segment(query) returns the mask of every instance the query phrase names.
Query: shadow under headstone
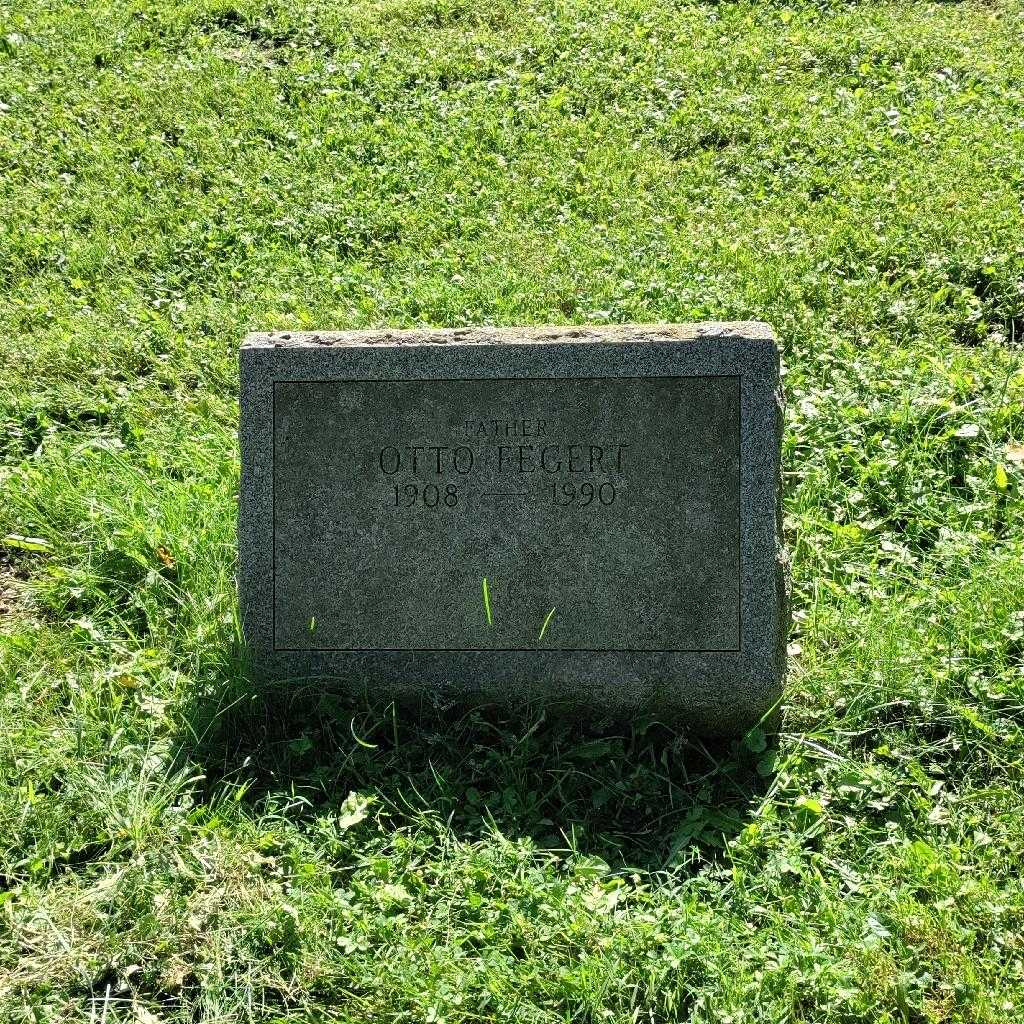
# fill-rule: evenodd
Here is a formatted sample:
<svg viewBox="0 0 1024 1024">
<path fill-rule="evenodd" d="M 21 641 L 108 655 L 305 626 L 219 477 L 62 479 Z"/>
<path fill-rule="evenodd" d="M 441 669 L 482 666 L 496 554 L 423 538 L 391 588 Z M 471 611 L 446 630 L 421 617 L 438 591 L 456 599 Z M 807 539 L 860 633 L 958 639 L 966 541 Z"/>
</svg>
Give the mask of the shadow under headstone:
<svg viewBox="0 0 1024 1024">
<path fill-rule="evenodd" d="M 239 663 L 210 695 L 194 700 L 182 753 L 202 765 L 210 796 L 229 785 L 253 808 L 287 803 L 292 820 L 341 813 L 351 792 L 370 798 L 396 828 L 432 818 L 462 841 L 472 842 L 497 832 L 509 839 L 527 838 L 539 848 L 602 858 L 613 868 L 650 870 L 695 867 L 712 860 L 751 820 L 774 772 L 773 740 L 757 729 L 738 740 L 710 740 L 679 733 L 650 718 L 624 723 L 572 721 L 529 706 L 512 711 L 423 702 L 413 706 L 360 701 L 320 680 L 256 685 Z"/>
</svg>

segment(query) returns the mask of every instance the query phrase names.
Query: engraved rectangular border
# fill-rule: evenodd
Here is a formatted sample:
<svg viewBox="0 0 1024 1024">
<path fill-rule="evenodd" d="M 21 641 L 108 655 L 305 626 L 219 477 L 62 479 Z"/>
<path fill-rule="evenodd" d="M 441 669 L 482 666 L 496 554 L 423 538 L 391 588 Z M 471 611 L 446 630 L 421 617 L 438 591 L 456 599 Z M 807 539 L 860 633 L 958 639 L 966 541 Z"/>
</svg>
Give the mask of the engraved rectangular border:
<svg viewBox="0 0 1024 1024">
<path fill-rule="evenodd" d="M 743 556 L 742 533 L 743 509 L 743 381 L 740 373 L 649 373 L 645 374 L 559 375 L 525 374 L 521 376 L 419 377 L 395 377 L 379 378 L 359 377 L 339 378 L 271 379 L 271 468 L 270 473 L 271 553 L 270 622 L 272 650 L 274 654 L 347 654 L 402 653 L 461 654 L 538 653 L 563 654 L 695 654 L 700 655 L 741 654 L 743 650 Z M 501 381 L 514 382 L 547 381 L 578 382 L 612 380 L 696 380 L 701 379 L 732 380 L 736 385 L 736 412 L 737 504 L 736 527 L 737 577 L 736 592 L 737 614 L 737 639 L 735 647 L 674 648 L 632 647 L 581 648 L 577 647 L 354 647 L 277 647 L 276 616 L 276 551 L 276 501 L 277 431 L 276 398 L 278 385 L 343 385 L 349 383 L 370 384 L 421 383 L 425 385 L 477 381 Z"/>
</svg>

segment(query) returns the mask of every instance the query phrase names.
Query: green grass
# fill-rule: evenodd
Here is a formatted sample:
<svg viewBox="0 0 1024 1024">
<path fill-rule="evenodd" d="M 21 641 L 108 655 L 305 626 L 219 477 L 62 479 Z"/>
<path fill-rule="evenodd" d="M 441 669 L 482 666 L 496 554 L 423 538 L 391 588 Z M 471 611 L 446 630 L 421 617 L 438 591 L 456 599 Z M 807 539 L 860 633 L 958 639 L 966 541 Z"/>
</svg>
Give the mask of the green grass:
<svg viewBox="0 0 1024 1024">
<path fill-rule="evenodd" d="M 0 13 L 0 625 L 0 1020 L 13 1021 L 708 1022 L 908 1024 L 1011 1021 L 1024 1012 L 1024 367 L 1024 5 L 1019 0 L 828 2 L 328 0 L 1 0 Z M 368 709 L 312 686 L 255 694 L 238 668 L 234 601 L 237 343 L 252 328 L 681 320 L 767 318 L 783 338 L 787 389 L 786 528 L 795 560 L 792 677 L 780 737 L 712 745 L 649 722 L 589 732 L 542 716 Z"/>
</svg>

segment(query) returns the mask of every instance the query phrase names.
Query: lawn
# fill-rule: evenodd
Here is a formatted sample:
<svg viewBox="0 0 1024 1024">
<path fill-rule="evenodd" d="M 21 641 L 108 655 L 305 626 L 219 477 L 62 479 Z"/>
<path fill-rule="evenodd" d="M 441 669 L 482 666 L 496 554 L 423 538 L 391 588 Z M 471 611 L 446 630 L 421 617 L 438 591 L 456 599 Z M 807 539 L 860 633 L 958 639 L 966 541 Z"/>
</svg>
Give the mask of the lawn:
<svg viewBox="0 0 1024 1024">
<path fill-rule="evenodd" d="M 1013 1021 L 1024 1011 L 1024 10 L 1022 0 L 770 2 L 461 0 L 0 0 L 0 1018 L 2 1022 L 630 1022 L 914 1024 Z M 315 684 L 260 690 L 241 670 L 233 583 L 237 494 L 237 345 L 249 329 L 689 320 L 768 319 L 782 340 L 787 398 L 785 530 L 794 560 L 791 674 L 780 734 L 713 743 L 650 720 L 580 727 L 525 706 L 518 714 L 365 706 Z"/>
</svg>

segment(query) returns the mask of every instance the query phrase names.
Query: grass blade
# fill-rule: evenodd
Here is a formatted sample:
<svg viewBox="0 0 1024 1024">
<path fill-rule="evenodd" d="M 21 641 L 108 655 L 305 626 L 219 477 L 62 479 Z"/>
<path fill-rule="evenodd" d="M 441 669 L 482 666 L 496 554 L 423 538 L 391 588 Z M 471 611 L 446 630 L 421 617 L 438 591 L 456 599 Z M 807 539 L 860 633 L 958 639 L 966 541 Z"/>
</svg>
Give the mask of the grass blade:
<svg viewBox="0 0 1024 1024">
<path fill-rule="evenodd" d="M 538 642 L 542 641 L 547 630 L 549 624 L 555 612 L 556 608 L 552 607 L 545 618 L 537 639 Z"/>
<path fill-rule="evenodd" d="M 488 627 L 493 626 L 493 620 L 489 594 L 488 581 L 485 576 L 482 581 L 483 602 L 487 620 Z"/>
</svg>

